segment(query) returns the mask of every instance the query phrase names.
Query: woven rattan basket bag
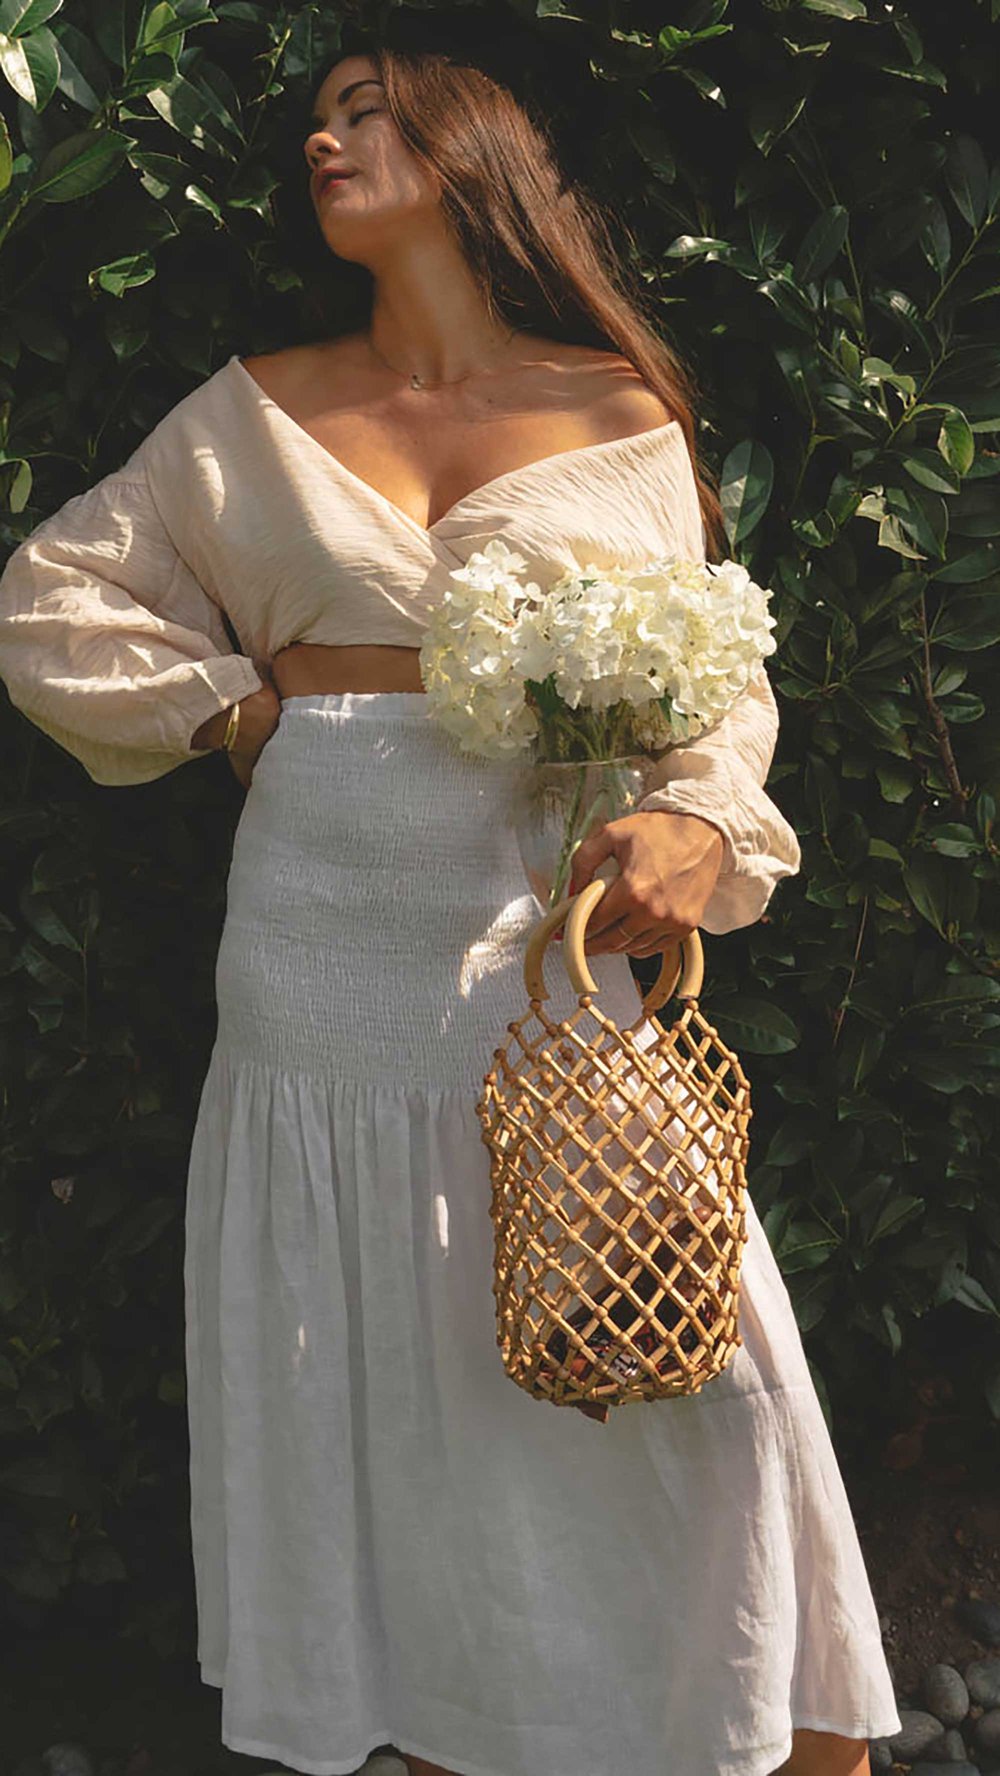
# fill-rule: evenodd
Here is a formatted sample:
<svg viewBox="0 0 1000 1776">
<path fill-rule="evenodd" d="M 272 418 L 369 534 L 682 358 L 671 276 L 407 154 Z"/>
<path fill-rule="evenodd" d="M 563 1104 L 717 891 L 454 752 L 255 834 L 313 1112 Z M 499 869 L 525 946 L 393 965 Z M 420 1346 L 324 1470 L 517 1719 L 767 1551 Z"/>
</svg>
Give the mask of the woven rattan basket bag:
<svg viewBox="0 0 1000 1776">
<path fill-rule="evenodd" d="M 599 876 L 548 911 L 528 936 L 524 965 L 529 1010 L 508 1025 L 509 1039 L 497 1049 L 476 1106 L 490 1160 L 497 1340 L 507 1374 L 534 1398 L 576 1407 L 605 1423 L 610 1406 L 694 1394 L 728 1366 L 742 1340 L 738 1328 L 740 1267 L 745 1239 L 745 1169 L 750 1115 L 749 1086 L 738 1058 L 698 1009 L 704 957 L 698 930 L 667 948 L 659 976 L 645 995 L 634 1023 L 621 1028 L 599 1007 L 584 950 L 586 923 L 609 884 Z M 564 923 L 563 958 L 580 1003 L 569 1019 L 554 1023 L 544 1012 L 543 952 Z M 675 992 L 683 1011 L 670 1027 L 647 1021 Z"/>
</svg>

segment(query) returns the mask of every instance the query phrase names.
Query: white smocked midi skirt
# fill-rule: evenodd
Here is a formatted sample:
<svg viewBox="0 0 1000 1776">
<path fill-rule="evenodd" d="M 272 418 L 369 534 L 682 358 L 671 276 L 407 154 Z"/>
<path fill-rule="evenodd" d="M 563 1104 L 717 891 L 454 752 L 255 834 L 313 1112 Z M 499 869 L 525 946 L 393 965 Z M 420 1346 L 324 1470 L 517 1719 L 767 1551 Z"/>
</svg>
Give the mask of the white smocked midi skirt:
<svg viewBox="0 0 1000 1776">
<path fill-rule="evenodd" d="M 797 1725 L 860 1738 L 893 1733 L 900 1723 L 856 1528 L 785 1286 L 752 1203 L 748 1201 L 739 1348 L 730 1367 L 695 1396 L 614 1408 L 605 1424 L 528 1396 L 505 1375 L 495 1337 L 489 1167 L 474 1102 L 509 1021 L 524 1011 L 523 949 L 540 910 L 527 888 L 507 802 L 520 764 L 467 757 L 431 721 L 421 692 L 291 696 L 258 761 L 236 831 L 216 973 L 218 1028 L 194 1128 L 186 1202 L 185 1292 L 192 1533 L 201 1677 L 222 1690 L 222 1742 L 315 1776 L 357 1771 L 374 1747 L 390 1744 L 467 1776 L 765 1776 L 787 1759 Z M 624 954 L 591 956 L 602 1007 L 623 1024 L 635 1020 L 639 992 Z M 547 952 L 548 1011 L 566 1017 L 577 1002 L 555 946 Z"/>
</svg>

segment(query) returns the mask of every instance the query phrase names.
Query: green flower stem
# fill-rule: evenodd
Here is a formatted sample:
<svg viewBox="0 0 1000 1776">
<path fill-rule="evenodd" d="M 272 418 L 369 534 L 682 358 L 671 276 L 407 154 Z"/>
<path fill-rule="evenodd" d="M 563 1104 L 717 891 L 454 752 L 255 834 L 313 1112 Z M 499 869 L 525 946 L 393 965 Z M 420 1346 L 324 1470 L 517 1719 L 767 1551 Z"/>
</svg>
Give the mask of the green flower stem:
<svg viewBox="0 0 1000 1776">
<path fill-rule="evenodd" d="M 617 752 L 618 729 L 614 726 L 609 730 L 606 725 L 601 732 L 594 734 L 589 723 L 582 724 L 555 711 L 542 724 L 541 736 L 542 744 L 535 757 L 546 762 L 575 762 L 557 757 L 557 748 L 552 742 L 553 733 L 562 732 L 575 744 L 584 748 L 586 758 L 602 763 Z"/>
<path fill-rule="evenodd" d="M 544 745 L 543 754 L 549 762 L 574 762 L 570 760 L 563 760 L 557 757 L 558 747 L 552 744 L 552 736 L 561 732 L 565 734 L 571 743 L 584 746 L 587 758 L 599 759 L 602 755 L 601 750 L 596 750 L 586 730 L 571 719 L 554 712 L 543 725 L 542 733 Z"/>
<path fill-rule="evenodd" d="M 577 829 L 577 817 L 584 787 L 586 764 L 579 768 L 573 798 L 565 825 L 562 844 L 556 866 L 552 887 L 549 898 L 549 905 L 553 907 L 563 895 L 564 887 L 570 873 L 572 858 L 579 840 L 574 841 L 574 834 Z"/>
<path fill-rule="evenodd" d="M 572 860 L 576 850 L 583 840 L 603 803 L 609 808 L 603 824 L 608 824 L 608 817 L 614 817 L 614 808 L 624 800 L 625 787 L 623 771 L 616 767 L 609 774 L 609 779 L 600 789 L 583 816 L 579 819 L 579 810 L 585 778 L 586 764 L 582 763 L 580 768 L 572 802 L 566 820 L 563 841 L 557 862 L 548 905 L 553 906 L 562 897 L 571 872 Z"/>
<path fill-rule="evenodd" d="M 543 708 L 540 699 L 541 687 L 532 686 L 533 700 L 541 721 L 533 752 L 533 762 L 540 766 L 550 763 L 562 765 L 580 764 L 575 786 L 566 817 L 562 841 L 549 894 L 550 907 L 562 897 L 571 874 L 573 857 L 585 834 L 597 824 L 602 809 L 606 810 L 603 823 L 614 816 L 614 807 L 623 800 L 624 778 L 621 769 L 613 763 L 626 743 L 632 711 L 628 705 L 617 706 L 610 712 L 583 712 L 583 716 L 564 707 Z M 610 767 L 605 782 L 581 817 L 580 813 L 588 761 Z M 578 756 L 563 758 L 561 742 L 565 742 Z M 630 743 L 630 756 L 642 751 Z"/>
</svg>

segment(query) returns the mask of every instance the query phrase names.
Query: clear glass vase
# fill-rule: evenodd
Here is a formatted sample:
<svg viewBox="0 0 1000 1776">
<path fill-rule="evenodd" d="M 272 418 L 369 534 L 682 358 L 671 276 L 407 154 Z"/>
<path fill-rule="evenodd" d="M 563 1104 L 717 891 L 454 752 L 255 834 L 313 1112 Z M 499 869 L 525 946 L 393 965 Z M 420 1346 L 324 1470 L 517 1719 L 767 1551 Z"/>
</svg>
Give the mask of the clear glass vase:
<svg viewBox="0 0 1000 1776">
<path fill-rule="evenodd" d="M 649 754 L 639 753 L 611 759 L 591 759 L 555 762 L 542 760 L 527 765 L 517 788 L 514 815 L 518 846 L 530 888 L 544 912 L 567 893 L 576 847 L 601 827 L 632 812 L 645 795 L 653 762 Z"/>
</svg>

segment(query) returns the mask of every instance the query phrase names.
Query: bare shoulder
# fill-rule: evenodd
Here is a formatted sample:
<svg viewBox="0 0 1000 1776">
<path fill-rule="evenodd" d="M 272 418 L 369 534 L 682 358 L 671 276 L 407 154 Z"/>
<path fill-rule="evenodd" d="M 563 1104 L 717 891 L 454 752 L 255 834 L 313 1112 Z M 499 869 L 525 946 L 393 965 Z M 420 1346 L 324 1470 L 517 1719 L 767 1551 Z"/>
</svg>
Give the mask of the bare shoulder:
<svg viewBox="0 0 1000 1776">
<path fill-rule="evenodd" d="M 591 419 L 602 434 L 613 437 L 624 436 L 666 425 L 676 418 L 675 413 L 659 394 L 646 383 L 634 364 L 617 351 L 539 340 L 550 348 L 552 369 L 559 371 L 572 405 Z"/>
<path fill-rule="evenodd" d="M 655 430 L 675 422 L 676 415 L 657 393 L 637 377 L 634 382 L 622 384 L 597 400 L 595 409 L 609 433 L 617 437 Z"/>
<path fill-rule="evenodd" d="M 590 395 L 595 409 L 608 424 L 622 433 L 651 429 L 667 424 L 676 418 L 674 411 L 654 389 L 647 384 L 634 364 L 619 353 L 594 351 L 589 369 Z"/>
<path fill-rule="evenodd" d="M 359 368 L 359 335 L 343 335 L 331 339 L 294 345 L 243 358 L 243 365 L 265 391 L 278 401 L 293 399 L 298 393 L 316 389 L 316 377 L 340 374 L 349 378 Z"/>
</svg>

